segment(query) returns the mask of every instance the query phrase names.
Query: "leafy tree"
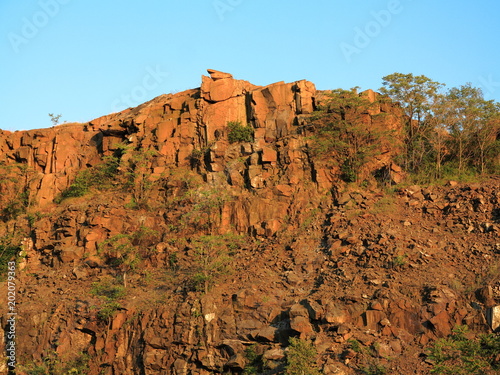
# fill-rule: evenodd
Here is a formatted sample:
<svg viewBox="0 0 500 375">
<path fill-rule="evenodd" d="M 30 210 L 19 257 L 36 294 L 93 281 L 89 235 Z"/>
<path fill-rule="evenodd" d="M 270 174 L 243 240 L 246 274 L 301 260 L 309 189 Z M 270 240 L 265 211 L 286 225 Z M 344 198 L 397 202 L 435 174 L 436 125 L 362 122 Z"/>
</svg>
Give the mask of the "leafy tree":
<svg viewBox="0 0 500 375">
<path fill-rule="evenodd" d="M 479 120 L 475 109 L 479 103 L 482 95 L 480 91 L 469 85 L 466 85 L 459 88 L 453 88 L 449 90 L 447 98 L 450 103 L 453 103 L 454 113 L 449 117 L 451 121 L 449 130 L 453 140 L 453 146 L 455 154 L 458 160 L 458 168 L 460 172 L 463 171 L 465 165 L 472 155 L 470 153 L 470 143 L 475 122 Z"/>
<path fill-rule="evenodd" d="M 148 258 L 153 253 L 154 247 L 160 240 L 160 236 L 159 232 L 153 229 L 142 226 L 131 234 L 118 234 L 111 237 L 99 244 L 99 253 L 103 255 L 111 266 L 122 272 L 123 284 L 127 288 L 127 274 L 136 270 L 142 260 Z"/>
<path fill-rule="evenodd" d="M 310 144 L 313 155 L 332 156 L 339 160 L 341 177 L 346 182 L 356 182 L 360 172 L 364 165 L 382 152 L 381 141 L 390 139 L 389 135 L 390 131 L 375 129 L 366 122 L 371 108 L 379 103 L 372 103 L 365 96 L 357 94 L 356 88 L 349 90 L 335 89 L 329 94 L 327 99 L 312 118 L 311 123 L 315 133 Z"/>
<path fill-rule="evenodd" d="M 110 265 L 122 272 L 123 283 L 124 287 L 127 287 L 127 273 L 135 270 L 139 263 L 141 258 L 131 241 L 131 236 L 126 234 L 119 234 L 111 237 L 99 245 L 99 253 L 103 254 Z"/>
<path fill-rule="evenodd" d="M 448 99 L 446 95 L 440 94 L 435 96 L 432 106 L 432 115 L 427 120 L 429 130 L 426 135 L 429 144 L 431 148 L 431 157 L 434 161 L 434 173 L 432 177 L 437 179 L 442 177 L 443 173 L 443 165 L 445 161 L 451 154 L 450 147 L 450 132 L 456 125 L 456 103 Z"/>
<path fill-rule="evenodd" d="M 483 101 L 481 104 L 481 109 L 483 120 L 475 130 L 473 142 L 477 147 L 473 148 L 477 157 L 476 159 L 479 160 L 479 165 L 481 174 L 485 174 L 488 161 L 488 159 L 495 159 L 499 154 L 499 144 L 497 137 L 500 131 L 500 104 L 492 101 Z"/>
<path fill-rule="evenodd" d="M 208 189 L 200 188 L 196 190 L 188 192 L 192 209 L 181 217 L 181 224 L 196 230 L 201 230 L 210 233 L 217 229 L 217 224 L 220 219 L 224 205 L 230 198 L 229 194 L 223 189 L 212 188 Z"/>
<path fill-rule="evenodd" d="M 243 243 L 243 237 L 227 234 L 229 235 L 204 235 L 191 239 L 191 246 L 193 250 L 194 259 L 193 266 L 193 273 L 192 280 L 196 289 L 203 290 L 206 294 L 217 278 L 230 272 L 230 264 L 232 260 L 232 256 L 235 252 Z"/>
<path fill-rule="evenodd" d="M 125 163 L 124 171 L 127 181 L 125 185 L 128 190 L 132 192 L 133 197 L 138 206 L 147 206 L 147 201 L 153 185 L 153 181 L 151 178 L 151 165 L 154 159 L 158 154 L 156 150 L 152 149 L 147 151 L 139 150 L 131 151 L 127 158 L 127 163 Z"/>
<path fill-rule="evenodd" d="M 407 117 L 405 136 L 406 154 L 406 158 L 405 162 L 407 171 L 417 172 L 422 163 L 422 161 L 429 149 L 426 144 L 426 140 L 430 129 L 427 119 L 432 115 L 433 109 L 433 105 L 440 90 L 444 85 L 434 81 L 424 75 L 416 76 L 412 74 L 393 73 L 393 74 L 383 77 L 383 86 L 380 90 L 383 94 L 387 95 L 392 99 L 400 103 Z"/>
<path fill-rule="evenodd" d="M 465 163 L 469 160 L 477 160 L 479 165 L 479 171 L 485 174 L 488 154 L 496 148 L 497 144 L 497 135 L 500 129 L 500 109 L 499 104 L 491 100 L 488 101 L 484 99 L 481 89 L 474 87 L 469 83 L 458 88 L 452 88 L 447 95 L 449 102 L 453 104 L 454 111 L 453 116 L 449 116 L 451 125 L 450 132 L 453 138 L 454 147 L 458 160 L 460 172 L 464 169 Z"/>
</svg>

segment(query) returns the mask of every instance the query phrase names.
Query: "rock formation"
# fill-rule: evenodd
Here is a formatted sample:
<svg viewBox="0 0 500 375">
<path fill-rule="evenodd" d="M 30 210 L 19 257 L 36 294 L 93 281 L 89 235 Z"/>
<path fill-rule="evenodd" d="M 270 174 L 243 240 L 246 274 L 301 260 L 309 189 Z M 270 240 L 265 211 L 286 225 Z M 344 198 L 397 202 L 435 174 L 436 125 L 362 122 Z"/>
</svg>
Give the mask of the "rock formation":
<svg viewBox="0 0 500 375">
<path fill-rule="evenodd" d="M 384 170 L 398 183 L 402 172 L 393 160 L 394 150 L 382 144 L 383 152 L 366 166 L 367 189 L 352 188 L 341 181 L 335 155 L 318 158 L 311 155 L 312 132 L 308 129 L 309 119 L 327 93 L 317 91 L 311 82 L 276 83 L 261 87 L 211 69 L 199 88 L 161 96 L 141 105 L 82 124 L 64 124 L 47 129 L 0 133 L 1 204 L 3 219 L 0 236 L 14 244 L 24 243 L 18 265 L 18 364 L 27 371 L 48 358 L 57 358 L 60 369 L 84 361 L 87 374 L 190 374 L 239 373 L 250 364 L 249 347 L 261 358 L 259 373 L 278 373 L 283 370 L 289 336 L 312 341 L 318 353 L 318 362 L 324 374 L 351 374 L 364 363 L 364 354 L 348 349 L 352 339 L 377 351 L 371 353 L 394 373 L 408 373 L 418 367 L 424 374 L 430 367 L 418 355 L 430 341 L 448 335 L 456 324 L 466 324 L 479 331 L 489 330 L 486 319 L 498 323 L 497 274 L 484 279 L 473 308 L 464 288 L 475 270 L 498 258 L 496 206 L 500 195 L 497 186 L 455 186 L 431 190 L 413 186 L 387 199 L 370 176 Z M 362 115 L 367 128 L 401 130 L 402 116 L 399 105 L 378 100 L 378 94 L 370 90 L 360 94 L 376 105 Z M 114 181 L 100 180 L 82 197 L 60 198 L 85 170 L 94 172 L 113 157 L 119 162 Z M 253 142 L 229 142 L 227 123 L 238 123 L 253 129 Z M 227 263 L 216 275 L 207 265 L 215 258 Z M 124 298 L 109 294 L 119 290 L 117 282 L 127 291 Z M 202 268 L 205 284 L 193 285 Z"/>
</svg>

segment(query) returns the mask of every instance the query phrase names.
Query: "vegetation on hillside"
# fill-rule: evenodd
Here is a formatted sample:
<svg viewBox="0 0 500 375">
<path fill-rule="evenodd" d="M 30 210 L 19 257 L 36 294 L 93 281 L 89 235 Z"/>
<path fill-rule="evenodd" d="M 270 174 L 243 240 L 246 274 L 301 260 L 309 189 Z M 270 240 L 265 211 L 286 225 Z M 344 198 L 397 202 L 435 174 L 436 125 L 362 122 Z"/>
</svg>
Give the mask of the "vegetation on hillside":
<svg viewBox="0 0 500 375">
<path fill-rule="evenodd" d="M 287 363 L 285 373 L 287 375 L 319 375 L 320 373 L 316 361 L 317 352 L 314 346 L 311 342 L 291 337 L 289 340 L 289 344 L 287 356 Z"/>
<path fill-rule="evenodd" d="M 104 157 L 102 163 L 87 169 L 80 171 L 71 185 L 65 190 L 55 199 L 56 203 L 62 202 L 65 198 L 78 197 L 85 195 L 91 188 L 96 188 L 102 190 L 110 188 L 117 173 L 120 161 L 119 157 L 115 156 Z"/>
<path fill-rule="evenodd" d="M 473 174 L 497 173 L 499 168 L 500 142 L 498 138 L 500 130 L 500 103 L 485 99 L 480 88 L 473 87 L 470 83 L 444 91 L 445 85 L 434 81 L 422 75 L 394 73 L 383 78 L 383 86 L 381 92 L 400 103 L 406 116 L 404 132 L 405 151 L 401 156 L 402 163 L 408 173 L 427 181 L 453 175 L 458 177 Z"/>
<path fill-rule="evenodd" d="M 383 95 L 377 97 L 376 102 L 370 102 L 366 95 L 358 94 L 356 88 L 349 90 L 333 90 L 319 107 L 311 118 L 310 124 L 314 132 L 311 148 L 313 155 L 333 157 L 339 168 L 339 177 L 346 182 L 356 182 L 365 165 L 389 148 L 396 154 L 395 161 L 402 167 L 412 180 L 427 183 L 444 178 L 466 179 L 467 177 L 498 173 L 500 152 L 500 103 L 485 99 L 480 88 L 473 87 L 470 83 L 445 91 L 445 85 L 422 75 L 394 73 L 383 78 L 383 86 L 380 90 Z M 367 122 L 367 117 L 372 109 L 389 98 L 400 104 L 404 114 L 401 135 L 387 129 L 378 129 Z M 397 149 L 392 141 L 398 138 L 402 139 L 403 149 Z"/>
<path fill-rule="evenodd" d="M 429 358 L 433 363 L 432 374 L 447 374 L 451 375 L 470 374 L 491 374 L 500 372 L 500 336 L 496 334 L 481 335 L 478 340 L 468 337 L 468 326 L 457 326 L 449 337 L 437 340 L 428 350 Z"/>
<path fill-rule="evenodd" d="M 252 142 L 254 133 L 253 129 L 249 125 L 245 126 L 240 122 L 233 121 L 227 123 L 228 133 L 228 139 L 230 143 L 243 142 Z"/>
<path fill-rule="evenodd" d="M 331 92 L 326 100 L 312 116 L 311 123 L 314 133 L 310 146 L 313 156 L 325 158 L 333 156 L 340 167 L 340 177 L 347 182 L 356 182 L 362 169 L 369 161 L 378 156 L 384 151 L 380 144 L 390 142 L 394 132 L 390 130 L 375 129 L 366 125 L 366 115 L 377 103 L 372 103 L 364 96 L 358 95 L 356 89 L 346 90 L 337 89 Z"/>
<path fill-rule="evenodd" d="M 6 277 L 9 270 L 8 263 L 16 260 L 18 254 L 21 250 L 22 247 L 13 245 L 7 238 L 0 238 L 0 281 L 5 281 Z"/>
</svg>

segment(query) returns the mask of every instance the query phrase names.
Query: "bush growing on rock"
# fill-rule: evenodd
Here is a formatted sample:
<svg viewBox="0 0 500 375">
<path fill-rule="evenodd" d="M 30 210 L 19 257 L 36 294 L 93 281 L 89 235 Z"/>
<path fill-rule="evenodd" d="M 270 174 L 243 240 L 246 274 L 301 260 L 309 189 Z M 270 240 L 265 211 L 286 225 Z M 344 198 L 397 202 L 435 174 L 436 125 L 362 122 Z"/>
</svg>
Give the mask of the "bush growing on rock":
<svg viewBox="0 0 500 375">
<path fill-rule="evenodd" d="M 205 235 L 197 237 L 191 239 L 191 244 L 193 251 L 193 272 L 191 281 L 195 289 L 199 291 L 204 291 L 206 295 L 210 288 L 220 276 L 231 273 L 230 265 L 233 259 L 234 252 L 242 245 L 244 239 L 240 236 L 227 234 L 225 235 Z"/>
<path fill-rule="evenodd" d="M 149 167 L 153 160 L 157 155 L 156 150 L 150 150 L 144 151 L 140 151 L 132 152 L 126 163 L 124 163 L 123 170 L 125 181 L 124 186 L 126 190 L 131 192 L 136 204 L 136 208 L 148 208 L 148 198 L 153 186 L 153 180 L 150 179 L 151 172 Z"/>
<path fill-rule="evenodd" d="M 97 316 L 100 320 L 109 322 L 116 312 L 122 306 L 116 301 L 122 298 L 126 295 L 125 289 L 122 285 L 117 285 L 115 281 L 110 279 L 106 279 L 100 282 L 94 282 L 92 285 L 91 294 L 99 297 L 105 301 L 97 313 Z"/>
<path fill-rule="evenodd" d="M 253 142 L 253 137 L 254 131 L 250 126 L 246 126 L 242 125 L 240 121 L 236 122 L 234 121 L 232 122 L 228 122 L 227 126 L 228 128 L 228 139 L 230 143 L 245 142 Z"/>
<path fill-rule="evenodd" d="M 3 243 L 4 241 L 0 239 L 0 281 L 3 281 L 6 277 L 8 269 L 7 264 L 11 261 L 15 260 L 17 253 L 22 249 L 18 246 L 15 246 L 9 243 Z"/>
<path fill-rule="evenodd" d="M 118 157 L 112 156 L 103 158 L 103 163 L 79 172 L 76 177 L 73 183 L 55 199 L 56 203 L 61 203 L 64 199 L 72 197 L 80 197 L 86 194 L 90 188 L 94 187 L 101 190 L 112 188 L 112 182 L 118 171 L 120 161 Z"/>
<path fill-rule="evenodd" d="M 44 353 L 42 363 L 29 362 L 19 366 L 15 369 L 22 371 L 23 374 L 34 375 L 44 375 L 48 374 L 55 375 L 81 375 L 88 374 L 89 370 L 88 364 L 90 360 L 90 356 L 86 353 L 80 352 L 77 357 L 72 360 L 65 363 L 61 359 L 56 352 L 51 351 L 47 353 Z"/>
<path fill-rule="evenodd" d="M 121 276 L 125 287 L 127 286 L 127 276 L 128 272 L 133 272 L 140 265 L 142 260 L 149 258 L 155 252 L 154 247 L 160 240 L 160 236 L 159 232 L 153 229 L 142 226 L 134 232 L 130 234 L 119 234 L 111 237 L 99 244 L 98 253 L 104 257 L 108 265 L 122 272 Z"/>
<path fill-rule="evenodd" d="M 320 373 L 316 362 L 317 352 L 311 342 L 291 337 L 289 341 L 290 346 L 288 347 L 287 362 L 285 374 L 288 375 L 319 375 Z"/>
<path fill-rule="evenodd" d="M 200 189 L 189 192 L 190 198 L 192 205 L 192 210 L 181 216 L 179 223 L 184 227 L 188 227 L 192 229 L 205 231 L 209 233 L 213 232 L 221 218 L 223 208 L 226 202 L 231 198 L 227 192 L 220 189 L 213 188 L 211 189 Z"/>
<path fill-rule="evenodd" d="M 94 282 L 92 285 L 91 293 L 94 295 L 105 298 L 108 301 L 114 301 L 125 296 L 125 291 L 123 287 L 119 285 L 114 284 L 111 280 L 105 280 L 101 282 Z"/>
<path fill-rule="evenodd" d="M 257 345 L 253 344 L 245 350 L 245 357 L 248 362 L 242 374 L 246 375 L 257 374 L 262 371 L 262 355 L 257 354 L 256 347 L 257 349 Z"/>
<path fill-rule="evenodd" d="M 368 347 L 361 344 L 358 340 L 354 339 L 348 339 L 348 348 L 358 354 L 358 365 L 360 373 L 368 375 L 383 375 L 387 374 L 387 370 L 385 366 L 380 363 L 378 358 L 377 349 L 379 345 L 377 342 L 372 345 Z"/>
</svg>

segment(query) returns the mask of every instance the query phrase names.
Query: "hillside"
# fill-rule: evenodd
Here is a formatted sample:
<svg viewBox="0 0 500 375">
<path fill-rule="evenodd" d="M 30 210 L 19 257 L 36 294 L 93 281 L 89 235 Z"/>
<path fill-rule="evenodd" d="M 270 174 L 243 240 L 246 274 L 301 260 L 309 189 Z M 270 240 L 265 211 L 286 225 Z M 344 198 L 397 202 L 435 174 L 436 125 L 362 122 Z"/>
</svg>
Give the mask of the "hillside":
<svg viewBox="0 0 500 375">
<path fill-rule="evenodd" d="M 418 186 L 407 182 L 398 156 L 403 148 L 405 115 L 400 105 L 370 90 L 355 95 L 357 107 L 343 93 L 341 118 L 358 144 L 355 151 L 344 143 L 345 135 L 336 128 L 326 133 L 319 110 L 333 94 L 316 90 L 311 82 L 276 83 L 263 87 L 233 78 L 230 74 L 209 70 L 200 88 L 161 96 L 141 105 L 82 124 L 63 124 L 51 128 L 0 134 L 0 243 L 3 263 L 16 257 L 16 374 L 152 375 L 157 374 L 282 374 L 295 349 L 308 352 L 322 374 L 428 374 L 436 363 L 429 356 L 429 350 L 438 339 L 449 337 L 455 327 L 468 325 L 470 341 L 500 327 L 499 179 L 492 175 L 474 183 L 450 181 L 445 185 Z M 9 334 L 7 294 L 2 292 L 2 343 Z M 491 363 L 498 366 L 500 358 L 493 356 Z"/>
</svg>

